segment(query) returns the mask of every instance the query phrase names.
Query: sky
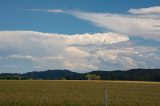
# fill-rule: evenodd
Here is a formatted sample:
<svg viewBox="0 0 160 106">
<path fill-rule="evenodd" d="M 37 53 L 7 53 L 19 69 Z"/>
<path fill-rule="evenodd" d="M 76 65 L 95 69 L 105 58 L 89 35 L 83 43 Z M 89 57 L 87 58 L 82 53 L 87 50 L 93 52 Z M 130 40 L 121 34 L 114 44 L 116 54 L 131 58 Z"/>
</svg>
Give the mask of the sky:
<svg viewBox="0 0 160 106">
<path fill-rule="evenodd" d="M 33 71 L 41 71 L 51 69 L 68 69 L 75 72 L 87 72 L 97 70 L 104 70 L 108 71 L 119 70 L 126 70 L 136 68 L 160 68 L 160 0 L 98 0 L 60 0 L 0 0 L 0 73 L 23 73 Z"/>
</svg>

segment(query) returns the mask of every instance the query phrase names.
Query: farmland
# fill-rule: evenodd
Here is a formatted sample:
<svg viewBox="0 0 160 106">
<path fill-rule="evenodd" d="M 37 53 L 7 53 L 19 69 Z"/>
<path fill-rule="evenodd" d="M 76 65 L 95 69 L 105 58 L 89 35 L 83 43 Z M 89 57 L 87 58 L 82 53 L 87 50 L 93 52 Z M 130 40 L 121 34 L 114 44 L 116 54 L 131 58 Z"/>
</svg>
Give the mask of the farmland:
<svg viewBox="0 0 160 106">
<path fill-rule="evenodd" d="M 104 106 L 105 104 L 105 91 L 107 86 L 108 106 L 160 106 L 160 83 L 158 82 L 141 82 L 119 81 L 71 81 L 41 80 L 1 80 L 0 83 L 0 106 Z"/>
</svg>

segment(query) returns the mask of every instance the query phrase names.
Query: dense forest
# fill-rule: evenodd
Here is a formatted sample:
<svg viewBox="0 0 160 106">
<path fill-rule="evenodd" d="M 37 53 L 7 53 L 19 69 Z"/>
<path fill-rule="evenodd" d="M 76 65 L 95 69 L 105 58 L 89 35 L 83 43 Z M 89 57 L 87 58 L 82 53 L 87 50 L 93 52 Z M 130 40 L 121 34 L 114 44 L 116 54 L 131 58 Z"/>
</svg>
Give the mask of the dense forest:
<svg viewBox="0 0 160 106">
<path fill-rule="evenodd" d="M 109 71 L 94 71 L 86 73 L 79 73 L 73 72 L 69 70 L 56 70 L 38 71 L 30 72 L 22 74 L 14 73 L 1 73 L 0 75 L 0 79 L 7 80 L 42 80 L 122 80 L 139 81 L 160 81 L 160 69 L 133 69 L 129 70 L 125 70 Z"/>
</svg>

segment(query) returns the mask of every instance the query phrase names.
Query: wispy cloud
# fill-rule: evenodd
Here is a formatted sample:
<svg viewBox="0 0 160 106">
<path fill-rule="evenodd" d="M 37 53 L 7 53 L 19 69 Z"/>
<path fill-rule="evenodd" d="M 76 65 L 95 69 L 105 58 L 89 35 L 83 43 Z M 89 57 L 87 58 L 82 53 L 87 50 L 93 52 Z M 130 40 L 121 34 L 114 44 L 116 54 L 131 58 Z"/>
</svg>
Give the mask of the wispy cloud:
<svg viewBox="0 0 160 106">
<path fill-rule="evenodd" d="M 160 14 L 160 6 L 155 6 L 153 7 L 144 8 L 136 9 L 132 9 L 128 10 L 129 13 L 134 14 Z"/>
<path fill-rule="evenodd" d="M 9 68 L 18 68 L 18 66 L 16 65 L 4 65 L 0 66 L 0 67 Z"/>
<path fill-rule="evenodd" d="M 64 13 L 64 11 L 60 9 L 28 9 L 26 10 L 37 12 L 43 12 L 56 13 Z"/>
<path fill-rule="evenodd" d="M 39 11 L 53 13 L 62 13 L 69 14 L 83 20 L 89 21 L 90 22 L 96 26 L 101 27 L 104 29 L 118 33 L 125 34 L 129 36 L 136 36 L 145 38 L 150 39 L 159 40 L 160 38 L 160 34 L 159 36 L 160 30 L 160 26 L 159 28 L 160 22 L 160 6 L 155 6 L 153 7 L 136 9 L 132 9 L 128 10 L 128 14 L 124 14 L 108 13 L 97 13 L 93 12 L 75 11 L 73 9 L 73 11 L 57 9 L 30 9 L 33 11 Z"/>
<path fill-rule="evenodd" d="M 138 9 L 130 9 L 128 12 L 132 14 L 125 14 L 107 13 L 99 13 L 91 12 L 75 11 L 71 11 L 70 14 L 80 19 L 88 21 L 92 23 L 96 26 L 101 27 L 104 29 L 112 31 L 119 33 L 125 34 L 131 36 L 137 36 L 150 39 L 159 40 L 160 38 L 160 34 L 159 36 L 160 30 L 160 26 L 159 28 L 160 22 L 160 15 L 156 15 L 160 13 L 159 5 L 155 7 L 146 8 Z"/>
</svg>

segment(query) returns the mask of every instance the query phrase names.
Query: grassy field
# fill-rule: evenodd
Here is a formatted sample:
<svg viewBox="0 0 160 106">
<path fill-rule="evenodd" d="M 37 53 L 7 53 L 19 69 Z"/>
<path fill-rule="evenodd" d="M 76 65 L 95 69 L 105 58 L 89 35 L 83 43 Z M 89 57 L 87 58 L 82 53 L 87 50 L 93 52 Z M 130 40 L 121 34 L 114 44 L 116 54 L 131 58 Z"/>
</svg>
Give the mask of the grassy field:
<svg viewBox="0 0 160 106">
<path fill-rule="evenodd" d="M 108 100 L 108 106 L 160 106 L 160 83 L 152 82 L 137 82 L 109 81 L 36 81 L 32 80 L 20 81 L 9 81 L 5 80 L 7 81 L 0 81 L 0 106 L 105 106 L 105 90 L 107 86 Z"/>
</svg>

